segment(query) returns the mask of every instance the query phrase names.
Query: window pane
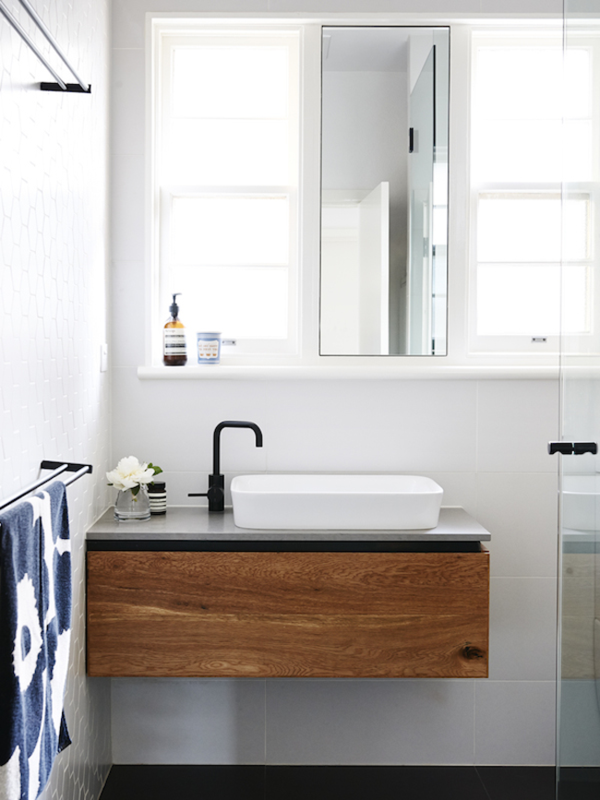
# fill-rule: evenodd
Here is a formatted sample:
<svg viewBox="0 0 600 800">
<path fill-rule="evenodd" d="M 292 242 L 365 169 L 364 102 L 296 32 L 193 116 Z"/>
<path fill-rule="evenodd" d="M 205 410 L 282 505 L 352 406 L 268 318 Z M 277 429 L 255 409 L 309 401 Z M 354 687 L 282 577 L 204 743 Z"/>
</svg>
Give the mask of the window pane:
<svg viewBox="0 0 600 800">
<path fill-rule="evenodd" d="M 524 261 L 537 262 L 560 261 L 562 240 L 562 205 L 560 197 L 552 194 L 523 196 L 516 193 L 506 193 L 502 195 L 481 195 L 479 204 L 477 258 L 479 262 L 513 262 Z M 577 198 L 566 201 L 564 212 L 564 256 L 570 260 L 580 260 L 588 257 L 588 198 Z"/>
<path fill-rule="evenodd" d="M 560 333 L 561 271 L 559 265 L 503 264 L 479 265 L 477 276 L 477 335 L 556 335 Z M 563 310 L 564 318 L 563 333 L 584 333 L 588 327 L 587 299 L 588 267 L 569 267 L 563 286 L 564 291 Z"/>
<path fill-rule="evenodd" d="M 284 268 L 222 267 L 183 267 L 173 269 L 171 282 L 186 298 L 185 322 L 190 335 L 195 337 L 195 331 L 220 331 L 224 338 L 255 339 L 285 339 L 288 334 L 288 270 Z M 195 345 L 195 338 L 187 344 L 190 349 Z"/>
<path fill-rule="evenodd" d="M 562 50 L 560 46 L 554 47 L 483 47 L 478 50 L 475 92 L 475 107 L 480 118 L 493 119 L 562 119 L 562 98 L 559 88 L 562 84 Z"/>
<path fill-rule="evenodd" d="M 239 186 L 247 185 L 258 186 L 288 185 L 289 178 L 288 121 L 260 120 L 179 120 L 173 121 L 170 141 L 166 148 L 166 181 L 178 184 L 222 185 Z"/>
<path fill-rule="evenodd" d="M 474 179 L 478 182 L 559 182 L 563 179 L 563 165 L 560 156 L 563 146 L 563 134 L 567 144 L 565 151 L 565 179 L 573 181 L 592 180 L 592 146 L 590 121 L 573 121 L 566 123 L 564 131 L 561 121 L 533 120 L 490 121 L 482 121 L 476 126 L 474 140 Z"/>
<path fill-rule="evenodd" d="M 209 118 L 282 118 L 287 115 L 288 68 L 288 48 L 275 46 L 216 46 L 176 47 L 173 54 L 173 112 L 174 116 Z"/>
<path fill-rule="evenodd" d="M 289 205 L 287 197 L 207 196 L 208 197 L 173 198 L 171 248 L 172 264 L 221 265 L 287 265 L 289 260 Z"/>
<path fill-rule="evenodd" d="M 531 261 L 536 262 L 559 261 L 561 249 L 561 197 L 539 195 L 534 198 L 525 199 L 514 194 L 502 196 L 481 197 L 479 204 L 477 257 L 479 262 L 502 262 Z"/>
</svg>

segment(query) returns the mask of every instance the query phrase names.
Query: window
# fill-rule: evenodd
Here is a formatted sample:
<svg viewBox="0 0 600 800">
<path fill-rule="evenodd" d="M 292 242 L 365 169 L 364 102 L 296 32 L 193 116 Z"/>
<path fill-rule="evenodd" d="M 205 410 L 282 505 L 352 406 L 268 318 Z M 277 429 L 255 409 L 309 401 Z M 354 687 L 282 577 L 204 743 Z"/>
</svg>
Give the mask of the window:
<svg viewBox="0 0 600 800">
<path fill-rule="evenodd" d="M 221 331 L 225 352 L 250 355 L 294 353 L 298 346 L 298 259 L 300 82 L 299 78 L 299 31 L 225 30 L 191 28 L 186 31 L 162 30 L 156 47 L 154 153 L 155 249 L 157 253 L 155 296 L 159 308 L 167 310 L 172 292 L 181 292 L 181 317 L 192 336 L 198 331 Z"/>
<path fill-rule="evenodd" d="M 558 350 L 558 333 L 589 337 L 593 332 L 591 327 L 593 294 L 591 243 L 592 239 L 593 175 L 591 88 L 593 52 L 584 42 L 563 54 L 560 38 L 532 38 L 512 32 L 506 36 L 474 34 L 472 97 L 471 211 L 470 352 L 548 352 Z M 563 71 L 567 90 L 565 106 L 560 88 L 563 84 Z M 568 187 L 563 195 L 561 182 L 564 176 Z"/>
<path fill-rule="evenodd" d="M 288 22 L 273 15 L 220 19 L 199 14 L 189 18 L 160 15 L 152 20 L 151 165 L 151 252 L 152 363 L 161 364 L 160 332 L 173 292 L 181 292 L 181 316 L 192 338 L 197 330 L 221 330 L 227 364 L 323 366 L 319 353 L 320 166 L 319 162 L 321 33 L 329 19 Z M 600 54 L 590 36 L 571 41 L 564 61 L 561 37 L 539 22 L 485 30 L 456 22 L 452 24 L 453 52 L 451 83 L 454 108 L 449 253 L 452 290 L 448 298 L 450 341 L 444 366 L 551 363 L 561 329 L 598 347 L 593 321 L 600 285 L 593 274 L 600 140 L 591 100 L 600 83 Z M 330 356 L 326 366 L 374 367 L 372 360 Z M 409 363 L 392 356 L 381 366 L 381 375 Z M 434 231 L 447 212 L 434 198 Z M 411 357 L 410 367 L 431 366 L 426 358 Z M 557 88 L 566 77 L 566 103 Z M 470 113 L 470 135 L 460 137 L 467 122 Z M 471 214 L 465 225 L 463 210 L 468 206 Z M 560 154 L 566 139 L 564 169 Z"/>
</svg>

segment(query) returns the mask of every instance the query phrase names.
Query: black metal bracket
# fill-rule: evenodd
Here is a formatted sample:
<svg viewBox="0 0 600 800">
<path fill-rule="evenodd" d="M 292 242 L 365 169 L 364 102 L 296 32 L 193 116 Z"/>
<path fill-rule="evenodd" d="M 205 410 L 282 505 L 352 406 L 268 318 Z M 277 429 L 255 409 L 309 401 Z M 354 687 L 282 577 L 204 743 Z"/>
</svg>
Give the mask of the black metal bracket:
<svg viewBox="0 0 600 800">
<path fill-rule="evenodd" d="M 58 83 L 52 82 L 40 82 L 40 89 L 43 91 L 61 92 L 82 93 L 91 93 L 91 84 L 86 91 L 77 83 L 66 83 L 66 89 L 63 89 Z"/>
<path fill-rule="evenodd" d="M 65 471 L 70 472 L 76 472 L 86 467 L 87 467 L 90 474 L 93 472 L 93 466 L 89 464 L 77 463 L 62 461 L 43 460 L 40 464 L 40 469 L 47 469 L 52 470 L 60 468 L 64 464 L 68 464 Z"/>
<path fill-rule="evenodd" d="M 585 453 L 597 454 L 598 450 L 597 443 L 593 442 L 548 442 L 548 453 L 551 455 L 555 453 L 559 453 L 565 455 L 581 455 Z"/>
</svg>

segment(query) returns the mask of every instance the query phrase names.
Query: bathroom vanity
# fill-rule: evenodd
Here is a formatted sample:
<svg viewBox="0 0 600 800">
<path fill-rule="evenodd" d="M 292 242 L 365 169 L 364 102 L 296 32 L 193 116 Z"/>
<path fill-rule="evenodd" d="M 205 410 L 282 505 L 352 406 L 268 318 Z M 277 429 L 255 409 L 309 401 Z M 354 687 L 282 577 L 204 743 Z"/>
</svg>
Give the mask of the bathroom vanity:
<svg viewBox="0 0 600 800">
<path fill-rule="evenodd" d="M 87 533 L 87 671 L 90 676 L 131 677 L 275 677 L 460 678 L 488 677 L 489 555 L 483 545 L 491 535 L 460 507 L 442 507 L 438 527 L 426 531 L 252 531 L 235 527 L 231 508 L 218 515 L 199 508 L 170 508 L 166 514 L 143 522 L 118 523 L 111 508 Z"/>
</svg>

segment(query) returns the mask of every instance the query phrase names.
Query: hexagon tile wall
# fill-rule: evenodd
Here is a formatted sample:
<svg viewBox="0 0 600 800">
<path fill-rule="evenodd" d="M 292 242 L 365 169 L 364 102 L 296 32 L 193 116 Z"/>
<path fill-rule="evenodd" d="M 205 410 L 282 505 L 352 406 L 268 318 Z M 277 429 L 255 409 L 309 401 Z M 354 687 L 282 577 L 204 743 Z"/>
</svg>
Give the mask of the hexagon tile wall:
<svg viewBox="0 0 600 800">
<path fill-rule="evenodd" d="M 110 688 L 107 682 L 85 678 L 84 579 L 84 531 L 109 503 L 104 473 L 108 467 L 109 401 L 108 373 L 100 373 L 100 346 L 106 340 L 107 218 L 106 214 L 108 43 L 109 0 L 40 0 L 35 6 L 68 59 L 92 86 L 92 95 L 39 92 L 38 85 L 41 80 L 54 80 L 18 36 L 0 16 L 0 496 L 8 496 L 36 478 L 42 458 L 93 463 L 94 475 L 80 479 L 68 489 L 73 547 L 73 634 L 66 706 L 67 719 L 74 744 L 57 758 L 49 784 L 43 795 L 45 800 L 96 800 L 110 765 Z M 7 3 L 62 77 L 73 80 L 17 3 Z"/>
</svg>

